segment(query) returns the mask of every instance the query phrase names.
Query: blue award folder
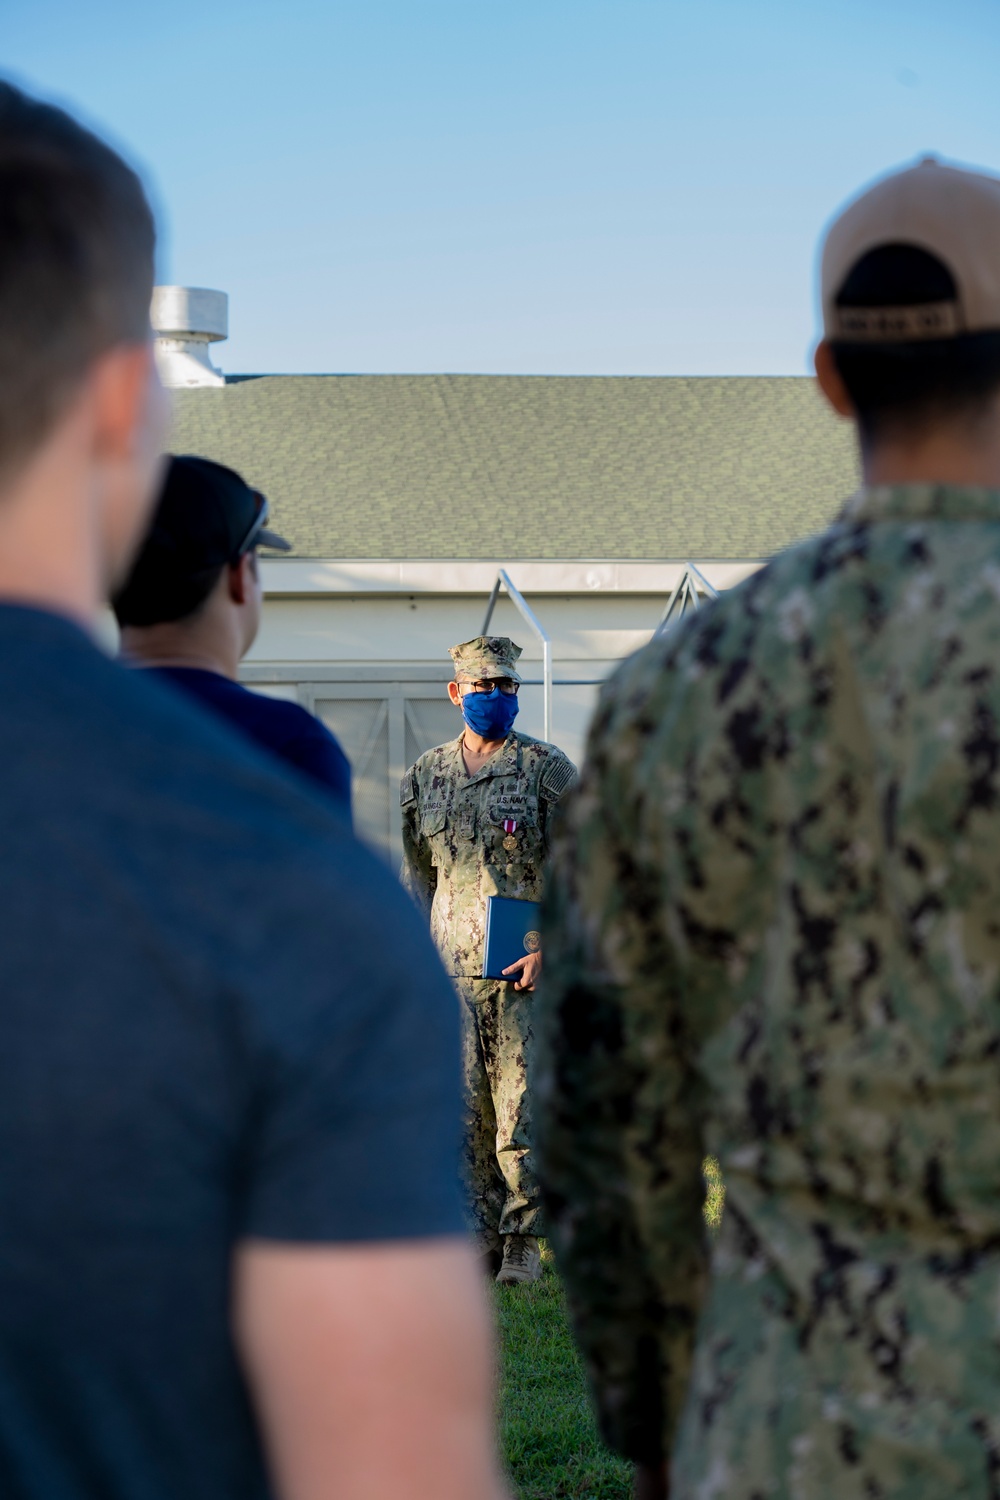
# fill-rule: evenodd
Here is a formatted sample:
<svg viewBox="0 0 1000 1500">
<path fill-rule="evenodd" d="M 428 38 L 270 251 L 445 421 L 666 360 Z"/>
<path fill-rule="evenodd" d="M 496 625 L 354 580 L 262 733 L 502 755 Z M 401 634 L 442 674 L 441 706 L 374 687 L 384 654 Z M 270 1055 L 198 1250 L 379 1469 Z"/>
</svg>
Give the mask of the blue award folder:
<svg viewBox="0 0 1000 1500">
<path fill-rule="evenodd" d="M 503 979 L 503 969 L 532 952 L 538 951 L 541 942 L 539 928 L 540 907 L 538 902 L 493 896 L 488 898 L 485 939 L 484 978 Z M 518 979 L 517 975 L 507 976 L 510 982 Z"/>
</svg>

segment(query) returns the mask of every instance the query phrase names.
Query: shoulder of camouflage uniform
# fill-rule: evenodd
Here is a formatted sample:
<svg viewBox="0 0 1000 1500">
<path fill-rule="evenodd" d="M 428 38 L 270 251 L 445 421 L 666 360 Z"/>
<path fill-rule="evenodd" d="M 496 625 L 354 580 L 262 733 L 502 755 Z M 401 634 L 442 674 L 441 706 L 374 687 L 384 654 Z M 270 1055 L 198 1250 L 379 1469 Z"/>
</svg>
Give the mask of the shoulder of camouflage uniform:
<svg viewBox="0 0 1000 1500">
<path fill-rule="evenodd" d="M 403 809 L 417 800 L 419 791 L 416 764 L 405 772 L 400 781 L 400 805 Z"/>
<path fill-rule="evenodd" d="M 811 576 L 818 550 L 839 538 L 843 528 L 837 526 L 777 555 L 739 584 L 727 590 L 626 658 L 606 679 L 600 690 L 591 734 L 604 735 L 613 724 L 640 723 L 651 701 L 657 702 L 670 674 L 680 670 L 687 690 L 709 694 L 715 701 L 718 679 L 728 675 L 747 658 L 755 638 L 762 631 L 774 628 L 777 602 L 786 594 Z M 669 689 L 676 693 L 678 683 L 674 678 Z"/>
<path fill-rule="evenodd" d="M 455 741 L 448 741 L 441 745 L 430 748 L 421 755 L 403 775 L 400 785 L 400 805 L 404 808 L 419 797 L 423 780 L 432 778 L 441 771 L 442 763 L 448 751 L 453 748 Z"/>
<path fill-rule="evenodd" d="M 562 751 L 551 745 L 546 745 L 542 771 L 539 780 L 539 792 L 548 802 L 556 802 L 576 782 L 578 775 L 576 767 Z"/>
<path fill-rule="evenodd" d="M 406 771 L 401 778 L 400 787 L 400 805 L 404 808 L 419 798 L 421 778 L 428 768 L 428 762 L 436 755 L 438 747 L 434 747 L 421 755 Z"/>
<path fill-rule="evenodd" d="M 824 578 L 831 578 L 854 558 L 857 546 L 855 533 L 839 519 L 824 531 L 778 553 L 734 587 L 727 589 L 664 635 L 647 643 L 614 674 L 618 699 L 626 698 L 628 691 L 679 665 L 690 672 L 691 679 L 725 675 L 729 692 L 735 668 L 741 667 L 757 644 L 776 635 L 786 639 L 782 605 L 791 603 L 805 591 L 812 597 Z"/>
</svg>

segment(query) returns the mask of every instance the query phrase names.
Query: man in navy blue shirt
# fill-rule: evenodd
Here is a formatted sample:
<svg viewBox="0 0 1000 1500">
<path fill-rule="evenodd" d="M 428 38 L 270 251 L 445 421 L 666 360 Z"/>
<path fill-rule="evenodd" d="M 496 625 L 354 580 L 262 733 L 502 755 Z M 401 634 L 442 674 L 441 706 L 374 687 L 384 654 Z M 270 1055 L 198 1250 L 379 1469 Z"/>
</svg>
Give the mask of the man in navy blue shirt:
<svg viewBox="0 0 1000 1500">
<path fill-rule="evenodd" d="M 335 737 L 312 715 L 298 705 L 252 693 L 236 682 L 239 662 L 252 645 L 259 629 L 263 596 L 257 554 L 259 546 L 289 552 L 291 544 L 267 528 L 268 500 L 231 469 L 199 456 L 171 457 L 153 523 L 127 581 L 114 598 L 114 608 L 122 634 L 122 651 L 131 663 L 156 669 L 159 675 L 320 785 L 350 815 L 350 765 Z"/>
<path fill-rule="evenodd" d="M 128 572 L 158 491 L 167 416 L 149 332 L 155 228 L 139 180 L 111 150 L 65 115 L 0 82 L 0 975 L 0 1497 L 16 1500 L 500 1500 L 493 1448 L 489 1332 L 474 1255 L 464 1238 L 456 1166 L 460 1129 L 459 1046 L 453 996 L 410 902 L 325 797 L 281 763 L 144 672 L 124 670 L 94 644 L 102 606 Z"/>
</svg>

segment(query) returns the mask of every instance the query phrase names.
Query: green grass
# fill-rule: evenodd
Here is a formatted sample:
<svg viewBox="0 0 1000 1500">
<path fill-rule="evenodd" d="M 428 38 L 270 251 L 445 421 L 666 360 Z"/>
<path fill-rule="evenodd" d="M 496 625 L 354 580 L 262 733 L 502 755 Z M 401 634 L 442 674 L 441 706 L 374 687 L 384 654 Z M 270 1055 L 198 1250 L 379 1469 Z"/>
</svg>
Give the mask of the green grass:
<svg viewBox="0 0 1000 1500">
<path fill-rule="evenodd" d="M 545 1256 L 542 1280 L 537 1284 L 495 1288 L 495 1311 L 500 1340 L 499 1425 L 502 1450 L 514 1494 L 521 1500 L 627 1500 L 631 1492 L 631 1466 L 601 1444 L 589 1405 L 582 1367 L 572 1341 L 561 1288 L 550 1257 Z"/>
<path fill-rule="evenodd" d="M 616 1456 L 600 1441 L 589 1405 L 581 1362 L 573 1345 L 559 1280 L 547 1248 L 543 1248 L 543 1278 L 538 1284 L 494 1288 L 500 1359 L 498 1403 L 501 1448 L 514 1493 L 521 1500 L 627 1500 L 631 1493 L 631 1465 Z M 725 1189 L 717 1159 L 706 1158 L 703 1168 L 706 1188 L 705 1219 L 711 1232 L 717 1231 L 722 1217 Z"/>
<path fill-rule="evenodd" d="M 725 1187 L 719 1162 L 715 1157 L 705 1157 L 702 1168 L 706 1191 L 704 1214 L 706 1224 L 713 1235 L 717 1232 L 721 1224 L 725 1198 Z"/>
</svg>

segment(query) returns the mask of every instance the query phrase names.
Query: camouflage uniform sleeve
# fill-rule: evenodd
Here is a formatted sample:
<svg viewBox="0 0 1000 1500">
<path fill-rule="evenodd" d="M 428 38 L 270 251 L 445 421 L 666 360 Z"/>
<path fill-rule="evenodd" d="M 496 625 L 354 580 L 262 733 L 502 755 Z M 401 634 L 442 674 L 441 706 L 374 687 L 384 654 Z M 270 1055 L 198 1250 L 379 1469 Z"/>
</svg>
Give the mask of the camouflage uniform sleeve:
<svg viewBox="0 0 1000 1500">
<path fill-rule="evenodd" d="M 420 833 L 419 783 L 415 766 L 404 774 L 400 784 L 400 796 L 403 854 L 400 873 L 401 883 L 429 920 L 436 883 L 437 872 L 432 863 L 430 846 Z"/>
<path fill-rule="evenodd" d="M 657 882 L 637 858 L 644 812 L 629 775 L 642 746 L 607 692 L 592 731 L 585 776 L 558 819 L 543 918 L 546 970 L 535 1004 L 539 1036 L 537 1155 L 552 1237 L 604 1439 L 626 1458 L 654 1464 L 668 1449 L 685 1397 L 706 1266 L 700 1131 L 689 1101 L 694 1083 L 685 1064 L 677 961 L 659 918 Z M 669 1176 L 656 1168 L 667 1157 Z"/>
</svg>

